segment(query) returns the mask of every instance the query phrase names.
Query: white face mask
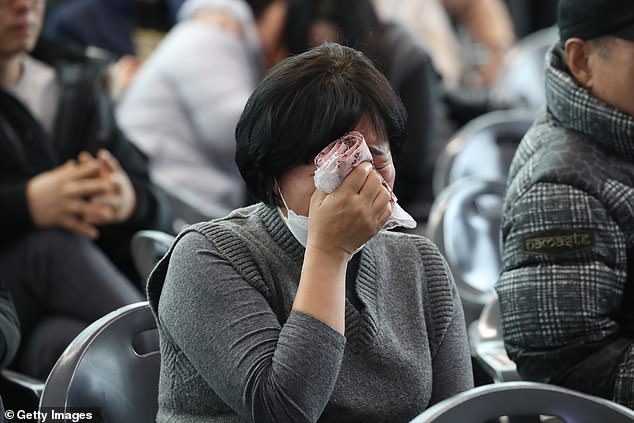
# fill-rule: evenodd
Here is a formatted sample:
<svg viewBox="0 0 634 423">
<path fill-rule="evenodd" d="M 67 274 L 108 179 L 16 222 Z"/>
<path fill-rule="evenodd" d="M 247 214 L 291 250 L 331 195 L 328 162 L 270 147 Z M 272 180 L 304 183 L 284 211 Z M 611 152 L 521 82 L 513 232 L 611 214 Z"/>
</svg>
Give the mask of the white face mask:
<svg viewBox="0 0 634 423">
<path fill-rule="evenodd" d="M 308 217 L 299 215 L 289 208 L 281 192 L 281 190 L 276 182 L 278 188 L 278 192 L 287 211 L 288 217 L 285 217 L 283 213 L 278 206 L 278 211 L 284 222 L 297 241 L 305 248 L 307 247 L 308 229 Z M 365 246 L 365 242 L 351 254 L 350 259 Z"/>
<path fill-rule="evenodd" d="M 299 215 L 289 208 L 284 198 L 278 184 L 278 192 L 287 211 L 288 217 L 285 217 L 281 210 L 278 208 L 279 213 L 286 225 L 292 234 L 301 245 L 306 249 L 308 234 L 308 217 Z"/>
</svg>

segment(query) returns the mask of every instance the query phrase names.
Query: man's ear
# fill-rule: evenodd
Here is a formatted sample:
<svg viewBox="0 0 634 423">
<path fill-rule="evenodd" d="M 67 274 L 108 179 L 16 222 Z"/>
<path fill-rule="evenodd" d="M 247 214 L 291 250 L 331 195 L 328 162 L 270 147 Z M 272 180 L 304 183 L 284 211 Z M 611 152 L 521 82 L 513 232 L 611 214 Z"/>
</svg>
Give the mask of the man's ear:
<svg viewBox="0 0 634 423">
<path fill-rule="evenodd" d="M 587 89 L 591 89 L 593 84 L 592 68 L 590 65 L 590 59 L 591 47 L 589 43 L 578 38 L 570 38 L 565 42 L 564 52 L 567 64 L 570 71 L 575 80 L 581 85 Z"/>
</svg>

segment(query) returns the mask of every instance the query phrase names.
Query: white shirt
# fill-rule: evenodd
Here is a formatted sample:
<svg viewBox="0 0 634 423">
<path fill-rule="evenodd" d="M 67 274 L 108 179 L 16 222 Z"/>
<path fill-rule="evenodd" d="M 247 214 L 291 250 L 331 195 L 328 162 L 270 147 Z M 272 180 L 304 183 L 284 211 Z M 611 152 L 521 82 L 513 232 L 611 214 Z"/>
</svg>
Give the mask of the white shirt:
<svg viewBox="0 0 634 423">
<path fill-rule="evenodd" d="M 24 59 L 22 69 L 22 74 L 19 80 L 16 84 L 6 87 L 7 91 L 20 100 L 42 126 L 47 134 L 51 135 L 53 132 L 55 120 L 60 94 L 60 88 L 56 78 L 56 72 L 54 68 L 28 55 L 24 55 Z"/>
</svg>

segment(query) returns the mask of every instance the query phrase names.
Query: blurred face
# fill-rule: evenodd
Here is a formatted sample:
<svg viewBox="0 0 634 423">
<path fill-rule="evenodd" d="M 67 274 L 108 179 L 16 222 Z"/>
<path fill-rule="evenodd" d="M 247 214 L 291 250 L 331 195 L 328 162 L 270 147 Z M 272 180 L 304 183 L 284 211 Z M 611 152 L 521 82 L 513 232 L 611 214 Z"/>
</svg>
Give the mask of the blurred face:
<svg viewBox="0 0 634 423">
<path fill-rule="evenodd" d="M 256 24 L 261 43 L 266 66 L 270 68 L 288 56 L 287 50 L 283 40 L 283 33 L 286 20 L 287 8 L 286 2 L 280 0 L 270 4 L 258 19 Z"/>
<path fill-rule="evenodd" d="M 33 49 L 39 35 L 43 18 L 45 0 L 0 0 L 0 58 L 7 58 Z"/>
<path fill-rule="evenodd" d="M 339 42 L 339 36 L 337 28 L 334 24 L 324 20 L 319 20 L 312 25 L 309 32 L 308 36 L 309 38 L 308 42 L 310 47 L 316 47 L 326 42 Z"/>
<path fill-rule="evenodd" d="M 298 215 L 305 216 L 309 216 L 309 211 L 310 199 L 315 190 L 314 179 L 314 175 L 316 168 L 314 163 L 303 165 L 298 165 L 285 172 L 278 180 L 285 200 L 290 209 L 294 210 Z M 375 168 L 392 188 L 394 184 L 395 176 L 395 170 L 391 154 L 389 142 L 386 138 L 377 134 L 368 120 L 364 118 L 354 129 L 364 135 L 367 144 L 372 154 Z"/>
<path fill-rule="evenodd" d="M 593 95 L 620 110 L 634 117 L 634 42 L 618 38 L 611 38 L 604 51 L 593 49 L 589 55 L 588 64 L 590 71 L 591 77 L 586 86 Z"/>
</svg>

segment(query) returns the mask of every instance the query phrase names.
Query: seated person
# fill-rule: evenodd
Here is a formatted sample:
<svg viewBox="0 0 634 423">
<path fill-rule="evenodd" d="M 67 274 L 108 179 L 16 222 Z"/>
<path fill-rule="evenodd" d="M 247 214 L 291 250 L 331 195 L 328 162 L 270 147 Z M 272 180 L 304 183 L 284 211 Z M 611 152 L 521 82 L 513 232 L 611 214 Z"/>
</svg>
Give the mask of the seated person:
<svg viewBox="0 0 634 423">
<path fill-rule="evenodd" d="M 159 184 L 185 192 L 210 208 L 222 210 L 226 213 L 249 202 L 246 196 L 246 190 L 234 162 L 235 148 L 235 126 L 248 97 L 264 74 L 265 68 L 277 63 L 287 3 L 281 0 L 190 0 L 183 5 L 180 13 L 181 23 L 166 37 L 150 60 L 144 64 L 118 107 L 117 114 L 122 127 L 132 140 L 149 158 L 152 176 Z"/>
<path fill-rule="evenodd" d="M 502 59 L 515 41 L 515 32 L 507 6 L 503 0 L 372 0 L 381 17 L 385 19 L 395 19 L 417 30 L 430 50 L 435 67 L 440 71 L 445 84 L 449 87 L 476 85 L 489 85 L 495 78 L 501 69 Z M 482 63 L 473 70 L 469 65 L 468 58 L 461 49 L 458 33 L 455 29 L 456 24 L 463 26 L 472 40 L 484 48 L 480 58 Z"/>
<path fill-rule="evenodd" d="M 559 0 L 558 24 L 561 40 L 548 53 L 545 74 L 547 105 L 519 146 L 511 165 L 502 221 L 503 271 L 496 287 L 499 296 L 506 349 L 524 379 L 555 384 L 612 400 L 634 409 L 634 310 L 631 305 L 634 295 L 634 211 L 634 15 L 634 3 L 615 0 Z"/>
<path fill-rule="evenodd" d="M 22 349 L 29 343 L 30 336 L 44 316 L 52 314 L 80 320 L 85 326 L 113 309 L 142 299 L 141 282 L 134 268 L 130 253 L 130 239 L 137 230 L 148 228 L 164 229 L 169 225 L 169 215 L 148 176 L 146 159 L 124 136 L 116 125 L 107 93 L 100 83 L 102 68 L 88 61 L 78 62 L 59 57 L 55 62 L 44 63 L 29 54 L 39 34 L 44 8 L 44 0 L 23 2 L 12 2 L 0 4 L 0 183 L 0 266 L 3 278 L 11 291 L 22 327 Z M 64 344 L 55 355 L 38 358 L 52 367 Z M 17 369 L 34 377 L 46 376 L 46 369 L 36 375 L 33 369 L 21 368 Z M 47 333 L 50 339 L 58 338 L 55 333 Z M 17 357 L 22 358 L 28 355 L 22 350 Z M 23 31 L 8 30 L 23 26 Z"/>
<path fill-rule="evenodd" d="M 327 41 L 337 42 L 360 50 L 370 58 L 378 69 L 382 71 L 404 104 L 407 112 L 407 139 L 403 148 L 403 153 L 396 165 L 397 175 L 394 190 L 401 204 L 422 224 L 426 223 L 430 207 L 433 201 L 432 178 L 435 160 L 444 143 L 436 132 L 436 111 L 440 103 L 440 81 L 422 44 L 409 32 L 395 22 L 384 24 L 380 22 L 369 0 L 289 0 L 289 6 L 286 35 L 290 53 L 296 54 Z"/>
<path fill-rule="evenodd" d="M 72 0 L 57 6 L 46 18 L 45 38 L 79 47 L 104 59 L 112 61 L 112 66 L 109 73 L 109 91 L 114 101 L 119 103 L 141 66 L 176 22 L 177 12 L 184 0 Z M 95 52 L 94 47 L 100 48 Z"/>
<path fill-rule="evenodd" d="M 271 70 L 252 94 L 238 123 L 236 161 L 250 192 L 260 203 L 235 211 L 227 217 L 195 225 L 183 232 L 149 278 L 148 295 L 161 335 L 161 370 L 157 422 L 207 422 L 216 418 L 226 421 L 314 422 L 318 421 L 408 422 L 430 405 L 472 387 L 472 374 L 461 302 L 447 266 L 434 244 L 419 236 L 381 230 L 399 204 L 392 202 L 391 189 L 395 178 L 392 154 L 396 156 L 405 137 L 405 110 L 384 77 L 361 52 L 331 42 L 287 59 Z M 360 162 L 331 194 L 315 189 L 315 156 L 333 141 L 354 129 L 364 135 L 374 164 Z"/>
<path fill-rule="evenodd" d="M 47 37 L 74 43 L 83 47 L 98 47 L 110 53 L 115 57 L 119 57 L 128 55 L 137 57 L 141 60 L 145 60 L 175 23 L 178 9 L 184 0 L 73 0 L 57 7 L 55 11 L 47 18 L 45 33 Z"/>
<path fill-rule="evenodd" d="M 489 111 L 508 108 L 513 105 L 502 102 L 493 102 L 489 97 L 489 88 L 499 76 L 502 71 L 506 54 L 515 43 L 515 30 L 505 0 L 372 0 L 381 18 L 397 21 L 411 29 L 420 36 L 430 54 L 433 64 L 442 77 L 443 97 L 445 108 L 437 124 L 445 139 L 473 119 Z"/>
</svg>

